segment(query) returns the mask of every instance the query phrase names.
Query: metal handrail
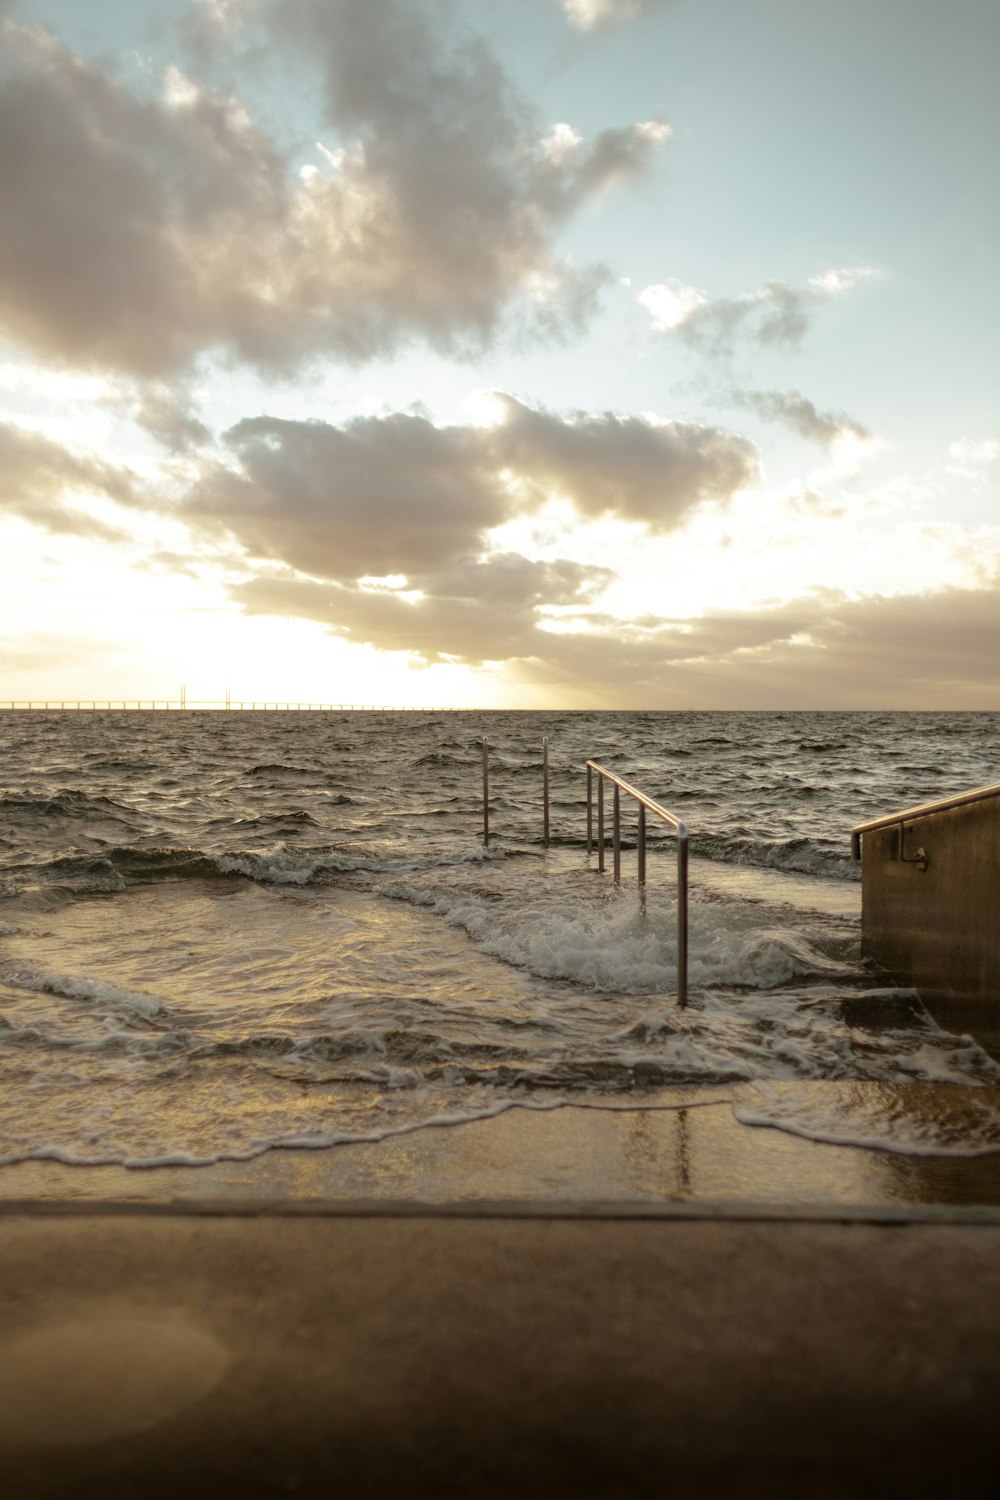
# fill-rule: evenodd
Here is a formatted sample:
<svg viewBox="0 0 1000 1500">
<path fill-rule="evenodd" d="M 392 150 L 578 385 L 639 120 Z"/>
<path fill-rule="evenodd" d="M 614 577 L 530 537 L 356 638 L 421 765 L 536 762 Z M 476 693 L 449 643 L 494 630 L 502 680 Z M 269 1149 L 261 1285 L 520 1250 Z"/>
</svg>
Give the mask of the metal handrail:
<svg viewBox="0 0 1000 1500">
<path fill-rule="evenodd" d="M 930 802 L 917 805 L 904 810 L 885 815 L 854 826 L 851 833 L 851 846 L 852 858 L 858 861 L 861 857 L 861 836 L 866 833 L 899 825 L 925 815 L 947 810 L 1000 795 L 1000 782 Z"/>
<path fill-rule="evenodd" d="M 487 736 L 481 736 L 482 758 L 483 844 L 488 847 L 490 842 L 490 795 L 489 754 L 490 746 Z M 550 842 L 550 787 L 549 764 L 549 740 L 547 735 L 542 738 L 543 772 L 543 784 L 542 788 L 543 806 L 543 846 L 548 849 Z"/>
<path fill-rule="evenodd" d="M 638 841 L 638 881 L 640 893 L 644 895 L 646 883 L 646 816 L 647 810 L 674 829 L 677 835 L 677 990 L 679 1007 L 687 1004 L 688 978 L 688 856 L 689 834 L 685 823 L 668 810 L 623 779 L 595 761 L 587 760 L 587 853 L 592 853 L 593 837 L 593 776 L 597 774 L 598 842 L 598 871 L 603 872 L 605 867 L 604 802 L 604 780 L 610 781 L 614 787 L 613 808 L 613 841 L 614 881 L 617 886 L 621 880 L 621 865 L 620 798 L 622 791 L 639 804 Z"/>
</svg>

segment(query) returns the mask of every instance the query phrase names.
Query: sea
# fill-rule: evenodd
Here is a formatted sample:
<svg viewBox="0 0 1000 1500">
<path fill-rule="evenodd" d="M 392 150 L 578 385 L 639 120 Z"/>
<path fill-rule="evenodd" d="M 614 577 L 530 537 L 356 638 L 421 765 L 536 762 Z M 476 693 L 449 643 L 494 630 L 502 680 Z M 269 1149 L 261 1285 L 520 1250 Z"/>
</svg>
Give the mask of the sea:
<svg viewBox="0 0 1000 1500">
<path fill-rule="evenodd" d="M 970 1035 L 946 1029 L 860 954 L 860 866 L 850 858 L 853 823 L 999 779 L 1000 714 L 832 712 L 16 711 L 0 712 L 0 1162 L 208 1166 L 284 1148 L 325 1149 L 532 1108 L 671 1109 L 694 1096 L 728 1099 L 737 1121 L 869 1151 L 964 1157 L 1000 1152 L 1000 1067 Z M 587 758 L 594 758 L 675 813 L 691 830 L 689 1003 L 677 1004 L 677 839 L 651 818 L 646 888 L 638 890 L 635 804 L 623 803 L 621 884 L 587 847 Z M 551 797 L 549 841 L 543 837 L 543 741 L 547 742 Z M 483 740 L 488 741 L 490 841 L 483 832 Z M 906 1106 L 925 1085 L 934 1108 Z"/>
</svg>

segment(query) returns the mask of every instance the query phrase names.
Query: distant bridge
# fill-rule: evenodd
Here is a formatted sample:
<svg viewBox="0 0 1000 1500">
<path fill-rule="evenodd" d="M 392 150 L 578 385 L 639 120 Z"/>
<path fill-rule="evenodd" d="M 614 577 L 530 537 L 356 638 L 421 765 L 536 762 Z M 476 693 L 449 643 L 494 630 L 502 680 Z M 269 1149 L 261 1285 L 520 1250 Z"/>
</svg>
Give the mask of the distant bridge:
<svg viewBox="0 0 1000 1500">
<path fill-rule="evenodd" d="M 439 707 L 420 707 L 383 704 L 369 704 L 338 702 L 294 702 L 269 700 L 233 701 L 227 693 L 225 700 L 190 700 L 183 696 L 178 700 L 143 699 L 115 700 L 108 699 L 0 700 L 0 711 L 125 711 L 306 712 L 419 712 L 438 713 L 456 711 Z"/>
</svg>

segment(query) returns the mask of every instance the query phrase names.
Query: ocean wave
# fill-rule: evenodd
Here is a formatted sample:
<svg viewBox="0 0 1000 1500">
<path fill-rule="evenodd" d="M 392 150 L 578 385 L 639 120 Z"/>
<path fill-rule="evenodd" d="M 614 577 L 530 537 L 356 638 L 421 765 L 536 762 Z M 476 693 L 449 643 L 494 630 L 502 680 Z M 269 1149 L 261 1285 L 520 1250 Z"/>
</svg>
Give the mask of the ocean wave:
<svg viewBox="0 0 1000 1500">
<path fill-rule="evenodd" d="M 0 983 L 13 989 L 51 995 L 85 1004 L 129 1018 L 149 1019 L 166 1015 L 168 1010 L 161 1000 L 145 992 L 122 988 L 97 977 L 67 975 L 56 973 L 36 964 L 22 961 L 0 963 Z"/>
<path fill-rule="evenodd" d="M 116 816 L 120 814 L 134 817 L 135 809 L 102 794 L 87 793 L 77 789 L 63 788 L 49 793 L 8 793 L 0 795 L 0 817 L 5 816 L 51 819 L 55 817 L 68 818 L 84 818 L 98 814 Z"/>
<path fill-rule="evenodd" d="M 316 768 L 308 768 L 276 762 L 256 765 L 249 769 L 246 774 L 252 777 L 271 777 L 277 775 L 290 775 L 315 779 L 319 773 Z"/>
<path fill-rule="evenodd" d="M 658 911 L 654 919 L 637 907 L 633 897 L 623 892 L 606 900 L 568 899 L 556 891 L 535 895 L 502 894 L 496 891 L 394 880 L 375 887 L 381 895 L 432 909 L 449 924 L 463 929 L 485 953 L 542 978 L 567 981 L 590 989 L 614 994 L 671 993 L 676 988 L 677 960 L 676 934 L 672 909 Z M 693 900 L 689 913 L 689 981 L 699 987 L 739 986 L 749 989 L 770 989 L 805 977 L 858 974 L 857 965 L 823 952 L 802 933 L 775 927 L 761 928 L 758 915 L 750 913 L 747 903 Z"/>
<path fill-rule="evenodd" d="M 738 829 L 727 833 L 694 833 L 691 837 L 691 853 L 724 863 L 753 866 L 852 881 L 860 881 L 860 865 L 852 859 L 846 838 L 842 850 L 807 837 L 768 840 L 756 837 L 747 829 Z"/>
</svg>

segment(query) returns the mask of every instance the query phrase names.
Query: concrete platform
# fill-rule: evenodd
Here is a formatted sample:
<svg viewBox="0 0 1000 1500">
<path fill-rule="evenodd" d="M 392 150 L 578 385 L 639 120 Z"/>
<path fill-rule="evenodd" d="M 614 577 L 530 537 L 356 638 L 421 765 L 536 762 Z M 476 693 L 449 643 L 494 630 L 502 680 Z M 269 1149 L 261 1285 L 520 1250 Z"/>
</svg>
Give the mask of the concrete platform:
<svg viewBox="0 0 1000 1500">
<path fill-rule="evenodd" d="M 153 1497 L 182 1494 L 405 1496 L 629 1496 L 866 1497 L 995 1494 L 1000 1444 L 1000 1223 L 834 1222 L 688 1217 L 695 1209 L 562 1208 L 556 1218 L 535 1206 L 449 1209 L 298 1205 L 95 1208 L 49 1205 L 0 1213 L 0 1491 L 12 1497 Z"/>
<path fill-rule="evenodd" d="M 746 1497 L 774 1500 L 995 1494 L 1000 1437 L 1000 1152 L 972 1158 L 889 1155 L 739 1124 L 727 1099 L 692 1091 L 682 1109 L 512 1111 L 496 1118 L 323 1151 L 270 1151 L 250 1161 L 146 1170 L 29 1161 L 0 1169 L 0 1495 L 18 1500 L 192 1495 L 402 1497 Z M 970 1091 L 919 1089 L 892 1096 L 912 1119 L 954 1117 Z M 835 1087 L 803 1086 L 802 1105 L 835 1103 Z M 868 1108 L 866 1091 L 850 1084 L 852 1110 Z"/>
</svg>

